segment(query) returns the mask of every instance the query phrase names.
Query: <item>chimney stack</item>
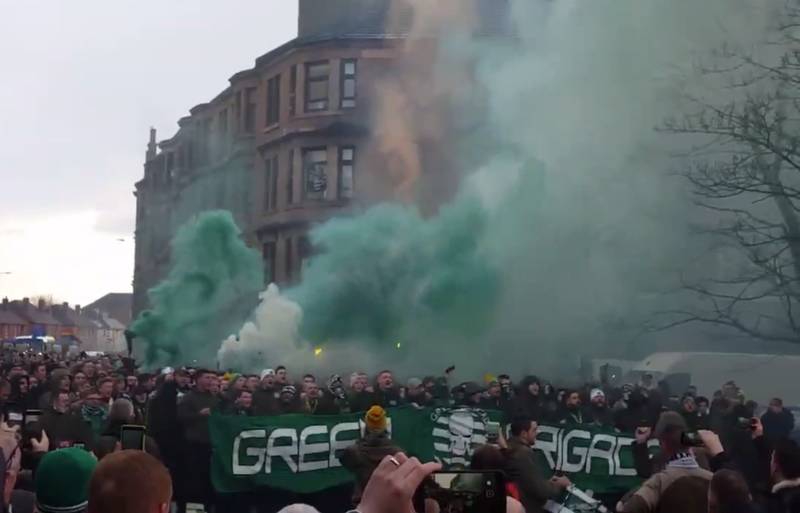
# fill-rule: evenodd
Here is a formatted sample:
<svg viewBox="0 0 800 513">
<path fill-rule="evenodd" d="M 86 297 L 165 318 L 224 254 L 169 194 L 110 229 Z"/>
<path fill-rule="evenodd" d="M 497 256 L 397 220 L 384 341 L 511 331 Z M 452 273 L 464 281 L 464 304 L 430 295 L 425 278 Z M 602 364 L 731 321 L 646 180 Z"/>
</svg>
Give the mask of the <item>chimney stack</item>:
<svg viewBox="0 0 800 513">
<path fill-rule="evenodd" d="M 45 300 L 42 298 L 41 297 L 38 301 L 38 309 L 44 311 L 46 306 Z"/>
<path fill-rule="evenodd" d="M 81 313 L 81 306 L 77 304 L 76 304 L 74 308 L 76 314 L 80 315 Z"/>
<path fill-rule="evenodd" d="M 8 297 L 4 297 L 2 301 L 2 306 L 3 310 L 7 310 L 8 309 L 9 301 Z"/>
<path fill-rule="evenodd" d="M 149 134 L 149 141 L 147 147 L 146 157 L 146 161 L 149 161 L 156 157 L 157 152 L 156 133 L 156 129 L 151 126 Z"/>
</svg>

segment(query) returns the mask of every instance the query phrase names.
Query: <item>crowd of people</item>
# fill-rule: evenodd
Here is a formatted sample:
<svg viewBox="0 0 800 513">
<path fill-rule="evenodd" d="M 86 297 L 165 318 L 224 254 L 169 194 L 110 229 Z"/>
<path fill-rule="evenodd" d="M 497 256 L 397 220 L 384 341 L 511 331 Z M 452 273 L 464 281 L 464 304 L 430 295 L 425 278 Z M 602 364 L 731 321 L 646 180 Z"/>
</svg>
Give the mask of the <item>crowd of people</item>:
<svg viewBox="0 0 800 513">
<path fill-rule="evenodd" d="M 223 511 L 210 480 L 211 445 L 208 420 L 211 414 L 264 416 L 297 413 L 316 415 L 363 412 L 366 428 L 363 437 L 341 455 L 341 463 L 354 474 L 353 504 L 363 513 L 374 511 L 370 497 L 383 496 L 395 462 L 427 474 L 433 467 L 407 458 L 386 432 L 385 409 L 398 406 L 427 407 L 471 407 L 502 412 L 508 436 L 473 451 L 472 468 L 501 470 L 506 474 L 509 511 L 540 512 L 548 499 L 556 499 L 570 484 L 569 476 L 549 476 L 533 456 L 539 424 L 588 425 L 635 434 L 636 471 L 645 483 L 611 506 L 622 512 L 677 511 L 732 511 L 800 512 L 800 451 L 790 437 L 794 429 L 794 416 L 775 397 L 762 415 L 756 416 L 758 405 L 747 399 L 732 380 L 708 397 L 691 388 L 677 393 L 646 375 L 638 382 L 617 387 L 595 382 L 579 388 L 562 388 L 528 375 L 515 384 L 509 375 L 490 376 L 483 382 L 453 383 L 450 368 L 440 376 L 410 377 L 400 384 L 388 369 L 371 378 L 364 371 L 342 376 L 295 375 L 283 365 L 251 375 L 192 368 L 164 368 L 152 373 L 140 372 L 132 359 L 109 355 L 96 357 L 9 351 L 2 353 L 0 448 L 6 471 L 0 483 L 4 506 L 18 512 L 39 508 L 41 512 L 129 511 L 109 506 L 109 497 L 126 496 L 139 501 L 136 511 L 162 511 L 173 501 L 182 510 L 188 502 Z M 121 448 L 121 426 L 132 424 L 146 426 L 145 451 L 146 461 Z M 155 481 L 153 500 L 146 504 L 122 482 L 127 468 Z M 649 439 L 657 439 L 661 448 L 655 459 L 646 446 Z M 416 510 L 437 511 L 417 500 Z M 381 511 L 413 512 L 395 509 L 404 499 Z M 90 494 L 105 498 L 92 502 Z"/>
</svg>

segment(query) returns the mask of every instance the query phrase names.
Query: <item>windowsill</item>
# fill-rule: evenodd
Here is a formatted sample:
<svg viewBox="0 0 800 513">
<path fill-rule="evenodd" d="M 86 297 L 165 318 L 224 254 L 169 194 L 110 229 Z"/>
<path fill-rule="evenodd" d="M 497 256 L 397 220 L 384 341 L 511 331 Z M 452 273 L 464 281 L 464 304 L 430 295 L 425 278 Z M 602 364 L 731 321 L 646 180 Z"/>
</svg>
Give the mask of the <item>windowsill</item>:
<svg viewBox="0 0 800 513">
<path fill-rule="evenodd" d="M 264 134 L 274 131 L 279 128 L 280 124 L 279 122 L 276 122 L 271 124 L 264 127 L 262 131 L 263 135 Z"/>
</svg>

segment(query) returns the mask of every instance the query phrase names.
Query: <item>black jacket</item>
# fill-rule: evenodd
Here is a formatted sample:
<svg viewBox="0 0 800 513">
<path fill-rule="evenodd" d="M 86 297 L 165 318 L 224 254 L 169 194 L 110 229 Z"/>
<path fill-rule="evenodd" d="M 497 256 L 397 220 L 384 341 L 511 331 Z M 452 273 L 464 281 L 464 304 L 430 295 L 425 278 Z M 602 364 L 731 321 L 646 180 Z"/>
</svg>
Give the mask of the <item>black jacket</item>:
<svg viewBox="0 0 800 513">
<path fill-rule="evenodd" d="M 794 417 L 790 411 L 784 408 L 779 413 L 775 413 L 769 410 L 762 415 L 761 420 L 764 430 L 765 435 L 771 439 L 775 440 L 789 437 L 794 428 L 795 422 Z"/>
<path fill-rule="evenodd" d="M 531 384 L 540 382 L 535 376 L 527 376 L 521 383 L 518 390 L 518 394 L 513 399 L 509 409 L 508 414 L 511 420 L 518 419 L 529 419 L 537 421 L 542 421 L 544 414 L 543 400 L 540 389 L 540 395 L 533 396 L 528 389 Z"/>
<path fill-rule="evenodd" d="M 349 395 L 348 401 L 352 412 L 364 412 L 370 409 L 373 404 L 373 394 L 365 391 L 360 392 L 354 392 Z"/>
<path fill-rule="evenodd" d="M 50 441 L 50 450 L 55 450 L 60 448 L 71 447 L 77 444 L 81 444 L 88 450 L 92 450 L 94 441 L 91 427 L 86 423 L 79 416 L 72 413 L 62 413 L 51 409 L 46 411 L 40 420 L 41 427 L 47 434 Z"/>
<path fill-rule="evenodd" d="M 274 389 L 268 389 L 260 388 L 253 393 L 252 410 L 254 416 L 269 416 L 279 414 L 279 408 Z"/>
<path fill-rule="evenodd" d="M 385 391 L 377 387 L 372 398 L 372 405 L 378 405 L 385 408 L 400 406 L 403 402 L 396 387 Z"/>
<path fill-rule="evenodd" d="M 218 406 L 219 398 L 208 392 L 204 393 L 194 390 L 184 396 L 178 406 L 177 414 L 184 431 L 184 436 L 189 443 L 210 444 L 210 438 L 208 424 L 209 416 L 201 414 L 200 411 L 207 408 L 212 410 Z"/>
</svg>

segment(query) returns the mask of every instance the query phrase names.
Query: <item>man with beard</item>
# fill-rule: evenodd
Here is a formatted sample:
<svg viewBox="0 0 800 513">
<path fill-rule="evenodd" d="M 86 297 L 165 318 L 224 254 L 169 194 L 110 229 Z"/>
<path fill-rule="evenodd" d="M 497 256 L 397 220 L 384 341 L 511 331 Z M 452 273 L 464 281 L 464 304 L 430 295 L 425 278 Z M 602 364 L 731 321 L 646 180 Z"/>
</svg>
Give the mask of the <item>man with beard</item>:
<svg viewBox="0 0 800 513">
<path fill-rule="evenodd" d="M 515 419 L 519 418 L 530 419 L 538 422 L 541 420 L 543 411 L 542 399 L 540 395 L 541 387 L 540 380 L 535 376 L 528 376 L 523 379 L 518 388 L 518 392 L 512 403 L 512 409 L 510 418 Z"/>
<path fill-rule="evenodd" d="M 581 409 L 581 400 L 579 392 L 575 390 L 568 390 L 564 395 L 563 409 L 559 418 L 558 423 L 562 425 L 581 425 L 585 423 Z"/>
<path fill-rule="evenodd" d="M 423 385 L 423 381 L 418 378 L 410 378 L 407 382 L 406 401 L 409 403 L 421 408 L 431 405 L 433 401 L 433 397 L 426 389 Z"/>
<path fill-rule="evenodd" d="M 480 406 L 482 409 L 489 410 L 504 411 L 507 404 L 502 395 L 502 390 L 499 381 L 491 381 L 488 386 L 486 397 L 481 400 Z"/>
<path fill-rule="evenodd" d="M 252 399 L 253 404 L 252 408 L 254 416 L 274 415 L 278 413 L 278 406 L 276 396 L 275 378 L 276 378 L 275 372 L 271 369 L 266 369 L 261 372 L 261 380 L 259 389 L 254 392 Z"/>
<path fill-rule="evenodd" d="M 680 412 L 686 421 L 688 426 L 689 430 L 693 432 L 702 429 L 708 429 L 707 417 L 702 415 L 698 410 L 694 397 L 687 394 L 681 399 L 681 410 Z"/>
<path fill-rule="evenodd" d="M 367 389 L 368 387 L 368 378 L 365 372 L 356 372 L 351 375 L 350 380 L 350 391 L 348 400 L 352 412 L 366 412 L 372 405 L 373 400 L 372 395 Z"/>
<path fill-rule="evenodd" d="M 373 398 L 373 405 L 377 405 L 386 408 L 399 406 L 402 402 L 398 391 L 394 385 L 394 380 L 392 372 L 388 370 L 382 370 L 377 377 L 377 386 Z"/>
<path fill-rule="evenodd" d="M 586 418 L 588 422 L 596 426 L 606 428 L 611 428 L 613 424 L 612 416 L 607 404 L 605 393 L 600 388 L 595 388 L 590 391 L 590 403 L 585 413 Z"/>
</svg>

